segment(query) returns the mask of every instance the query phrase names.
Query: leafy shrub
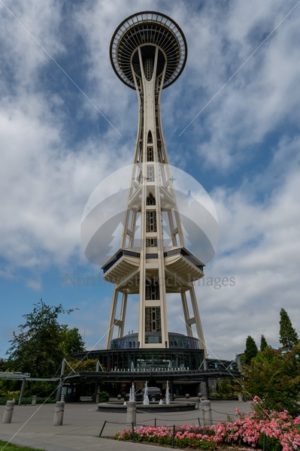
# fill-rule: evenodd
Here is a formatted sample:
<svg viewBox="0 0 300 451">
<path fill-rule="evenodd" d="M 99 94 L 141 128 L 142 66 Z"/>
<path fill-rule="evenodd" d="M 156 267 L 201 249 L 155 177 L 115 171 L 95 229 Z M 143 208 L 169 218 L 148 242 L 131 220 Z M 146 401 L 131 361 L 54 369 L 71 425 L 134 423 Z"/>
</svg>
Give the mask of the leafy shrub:
<svg viewBox="0 0 300 451">
<path fill-rule="evenodd" d="M 265 433 L 261 433 L 258 442 L 258 446 L 265 451 L 280 451 L 282 450 L 282 446 L 277 438 L 267 436 Z"/>
<path fill-rule="evenodd" d="M 105 402 L 109 401 L 109 394 L 105 391 L 101 391 L 99 394 L 99 402 Z"/>
</svg>

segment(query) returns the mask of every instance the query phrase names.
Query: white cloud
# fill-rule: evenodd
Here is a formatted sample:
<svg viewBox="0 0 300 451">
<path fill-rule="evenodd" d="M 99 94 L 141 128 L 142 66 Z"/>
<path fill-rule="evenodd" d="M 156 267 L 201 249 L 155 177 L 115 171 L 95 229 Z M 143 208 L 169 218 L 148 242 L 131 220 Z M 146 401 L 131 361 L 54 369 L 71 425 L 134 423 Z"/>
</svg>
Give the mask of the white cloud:
<svg viewBox="0 0 300 451">
<path fill-rule="evenodd" d="M 26 285 L 34 291 L 39 292 L 41 291 L 42 285 L 41 281 L 39 280 L 38 280 L 31 279 L 27 281 Z"/>
<path fill-rule="evenodd" d="M 48 265 L 49 263 L 64 264 L 80 246 L 80 219 L 84 205 L 90 193 L 107 171 L 122 163 L 122 156 L 127 153 L 126 143 L 117 145 L 116 137 L 111 129 L 104 133 L 100 143 L 92 137 L 86 139 L 83 144 L 70 146 L 67 141 L 69 130 L 62 92 L 50 96 L 47 85 L 42 85 L 41 69 L 45 70 L 51 59 L 39 48 L 39 42 L 53 58 L 57 58 L 64 50 L 62 35 L 58 32 L 62 19 L 62 13 L 57 2 L 50 0 L 41 5 L 34 1 L 9 4 L 17 18 L 3 7 L 1 53 L 3 63 L 3 96 L 0 108 L 1 163 L 0 172 L 1 212 L 0 235 L 0 253 L 10 267 L 34 267 Z M 119 158 L 111 158 L 112 153 Z"/>
<path fill-rule="evenodd" d="M 102 146 L 92 141 L 86 142 L 83 148 L 70 150 L 65 147 L 62 134 L 63 130 L 54 119 L 45 122 L 39 113 L 40 107 L 48 115 L 47 106 L 41 102 L 36 108 L 36 97 L 29 107 L 31 99 L 27 98 L 26 108 L 19 102 L 11 102 L 8 106 L 4 105 L 0 110 L 0 130 L 2 142 L 2 162 L 0 170 L 1 202 L 0 247 L 2 255 L 16 264 L 31 266 L 42 262 L 48 253 L 57 262 L 67 260 L 79 243 L 79 226 L 82 209 L 91 189 L 94 187 L 109 165 L 109 159 Z"/>
<path fill-rule="evenodd" d="M 14 81 L 14 89 L 22 90 L 27 88 L 32 89 L 33 87 L 32 82 L 38 82 L 38 69 L 42 68 L 49 58 L 46 53 L 54 57 L 64 51 L 64 47 L 61 41 L 57 39 L 59 28 L 61 24 L 61 7 L 60 3 L 54 0 L 46 0 L 42 2 L 31 0 L 25 2 L 21 0 L 13 1 L 6 0 L 0 4 L 2 13 L 0 30 L 1 44 L 1 59 L 2 73 L 9 71 L 10 78 L 9 82 Z"/>
<path fill-rule="evenodd" d="M 214 98 L 184 134 L 195 133 L 202 139 L 197 148 L 202 162 L 222 171 L 234 168 L 238 162 L 247 159 L 252 146 L 262 142 L 269 133 L 284 123 L 297 124 L 299 120 L 299 92 L 296 88 L 299 84 L 300 74 L 299 41 L 299 15 L 296 8 L 286 20 L 281 21 L 294 3 L 251 2 L 248 6 L 240 1 L 231 3 L 229 8 L 224 12 L 218 7 L 205 9 L 202 21 L 206 22 L 206 26 L 197 28 L 198 18 L 191 19 L 192 29 L 187 26 L 190 45 L 189 57 L 192 62 L 192 84 L 199 94 L 188 97 L 191 107 L 189 118 L 186 118 L 182 128 L 199 113 L 210 99 Z M 276 29 L 269 39 L 260 46 L 267 34 Z M 257 47 L 258 51 L 243 66 L 243 64 Z M 238 71 L 237 75 L 230 81 L 231 75 Z M 221 87 L 221 92 L 214 97 Z"/>
<path fill-rule="evenodd" d="M 236 194 L 225 190 L 221 194 L 217 193 L 216 201 L 219 208 L 221 227 L 220 251 L 213 263 L 206 268 L 206 276 L 211 277 L 234 277 L 236 285 L 218 290 L 199 286 L 198 291 L 209 346 L 215 352 L 225 351 L 240 352 L 242 340 L 250 334 L 259 339 L 260 334 L 265 334 L 273 345 L 278 345 L 279 322 L 279 311 L 282 306 L 287 309 L 296 327 L 299 307 L 299 282 L 298 269 L 300 265 L 300 233 L 299 229 L 300 213 L 297 203 L 297 194 L 300 188 L 299 171 L 294 171 L 289 173 L 280 190 L 275 190 L 263 204 L 249 200 L 247 193 Z"/>
</svg>

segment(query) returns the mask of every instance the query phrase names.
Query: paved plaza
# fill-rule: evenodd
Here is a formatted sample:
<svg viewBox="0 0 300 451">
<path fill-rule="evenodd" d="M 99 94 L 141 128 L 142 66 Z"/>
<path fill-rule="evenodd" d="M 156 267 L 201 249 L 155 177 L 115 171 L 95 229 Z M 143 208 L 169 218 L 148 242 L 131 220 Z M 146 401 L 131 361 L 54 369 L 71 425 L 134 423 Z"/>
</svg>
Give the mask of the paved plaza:
<svg viewBox="0 0 300 451">
<path fill-rule="evenodd" d="M 116 450 L 139 450 L 141 445 L 132 443 L 120 442 L 106 438 L 97 438 L 105 420 L 114 424 L 108 423 L 104 430 L 104 436 L 111 437 L 126 426 L 126 413 L 98 412 L 95 404 L 65 404 L 64 426 L 53 426 L 53 420 L 54 404 L 49 404 L 35 406 L 15 406 L 12 424 L 0 424 L 0 440 L 10 440 L 13 443 L 41 448 L 47 451 L 66 451 L 77 450 L 84 451 L 100 449 L 105 451 Z M 156 416 L 158 425 L 184 424 L 188 423 L 197 425 L 202 413 L 198 410 L 185 412 L 137 413 L 137 424 L 153 425 Z M 234 416 L 235 409 L 239 408 L 242 412 L 248 412 L 251 404 L 237 401 L 212 401 L 213 422 L 228 420 L 228 415 Z M 143 445 L 143 451 L 153 451 L 153 445 Z M 2 419 L 4 406 L 0 407 L 0 415 Z M 167 448 L 155 447 L 156 450 L 162 450 Z"/>
</svg>

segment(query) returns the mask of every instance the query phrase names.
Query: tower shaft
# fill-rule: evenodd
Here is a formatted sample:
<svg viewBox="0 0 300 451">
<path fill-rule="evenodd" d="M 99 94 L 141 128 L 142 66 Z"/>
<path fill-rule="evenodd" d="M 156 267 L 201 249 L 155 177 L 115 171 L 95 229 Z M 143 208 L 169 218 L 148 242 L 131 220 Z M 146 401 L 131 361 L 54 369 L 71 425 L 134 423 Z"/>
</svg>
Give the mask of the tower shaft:
<svg viewBox="0 0 300 451">
<path fill-rule="evenodd" d="M 141 195 L 141 228 L 140 281 L 139 322 L 139 342 L 141 347 L 168 347 L 167 313 L 166 296 L 164 285 L 165 277 L 162 221 L 162 209 L 160 191 L 160 177 L 164 174 L 160 173 L 160 164 L 166 157 L 161 135 L 159 113 L 159 99 L 165 71 L 165 64 L 160 76 L 156 77 L 159 51 L 158 47 L 153 47 L 152 55 L 148 55 L 143 58 L 143 49 L 139 47 L 138 52 L 140 75 L 134 74 L 135 85 L 140 97 L 140 118 L 141 124 L 139 128 L 141 145 L 137 146 L 138 155 L 135 164 L 140 162 L 142 178 Z M 150 259 L 151 254 L 158 256 Z"/>
</svg>

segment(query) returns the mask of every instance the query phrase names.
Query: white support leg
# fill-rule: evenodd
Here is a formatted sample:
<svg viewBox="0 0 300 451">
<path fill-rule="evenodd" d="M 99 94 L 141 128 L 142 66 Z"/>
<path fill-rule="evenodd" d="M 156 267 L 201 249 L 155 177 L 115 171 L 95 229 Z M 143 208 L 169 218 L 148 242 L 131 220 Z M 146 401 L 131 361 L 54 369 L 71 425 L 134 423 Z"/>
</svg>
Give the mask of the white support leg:
<svg viewBox="0 0 300 451">
<path fill-rule="evenodd" d="M 187 301 L 186 294 L 183 290 L 183 292 L 181 292 L 181 297 L 184 315 L 185 323 L 186 327 L 187 335 L 192 337 L 193 335 L 191 326 L 190 322 L 189 311 Z"/>
<path fill-rule="evenodd" d="M 197 300 L 196 298 L 194 286 L 192 285 L 190 289 L 191 303 L 192 305 L 195 322 L 198 338 L 200 343 L 200 347 L 204 350 L 205 358 L 207 355 L 207 353 L 205 340 L 200 316 L 199 311 Z"/>
<path fill-rule="evenodd" d="M 115 289 L 113 295 L 112 305 L 110 317 L 109 329 L 107 335 L 106 349 L 110 349 L 111 340 L 112 340 L 115 322 L 115 318 L 117 305 L 119 291 Z"/>
<path fill-rule="evenodd" d="M 119 327 L 118 336 L 119 338 L 123 337 L 124 333 L 125 320 L 127 304 L 127 297 L 128 297 L 127 293 L 123 293 L 122 298 L 121 308 L 120 315 L 120 323 Z"/>
</svg>

